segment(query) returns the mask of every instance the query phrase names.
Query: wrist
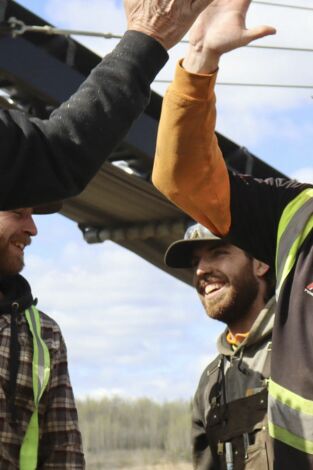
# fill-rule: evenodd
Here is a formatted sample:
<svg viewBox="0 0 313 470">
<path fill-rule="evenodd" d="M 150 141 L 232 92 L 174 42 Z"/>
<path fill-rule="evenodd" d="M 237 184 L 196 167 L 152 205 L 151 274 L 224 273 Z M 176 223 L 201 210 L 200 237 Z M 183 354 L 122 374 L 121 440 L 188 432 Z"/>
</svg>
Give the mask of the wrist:
<svg viewBox="0 0 313 470">
<path fill-rule="evenodd" d="M 195 49 L 193 46 L 189 46 L 185 57 L 183 61 L 183 66 L 187 71 L 191 73 L 202 74 L 210 74 L 215 72 L 218 68 L 220 57 L 221 56 L 212 51 L 205 51 L 202 49 Z"/>
<path fill-rule="evenodd" d="M 141 23 L 137 24 L 133 23 L 130 25 L 128 25 L 128 30 L 139 32 L 146 35 L 147 36 L 149 36 L 155 40 L 166 50 L 168 50 L 171 46 L 164 40 L 158 35 L 159 34 L 147 25 L 142 25 Z"/>
</svg>

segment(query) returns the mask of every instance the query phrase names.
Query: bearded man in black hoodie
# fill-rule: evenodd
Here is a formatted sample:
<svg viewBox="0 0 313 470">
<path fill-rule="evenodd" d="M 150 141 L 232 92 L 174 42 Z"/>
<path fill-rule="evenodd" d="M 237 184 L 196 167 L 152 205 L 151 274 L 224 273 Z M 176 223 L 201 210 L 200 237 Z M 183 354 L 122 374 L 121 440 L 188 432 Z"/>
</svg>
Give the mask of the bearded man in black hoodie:
<svg viewBox="0 0 313 470">
<path fill-rule="evenodd" d="M 0 468 L 28 470 L 43 469 L 81 469 L 85 467 L 76 409 L 68 372 L 66 347 L 59 326 L 48 316 L 37 310 L 28 282 L 19 273 L 24 267 L 24 250 L 31 242 L 31 238 L 37 234 L 37 229 L 32 217 L 34 213 L 48 213 L 60 208 L 53 205 L 34 209 L 27 208 L 4 212 L 0 212 Z"/>
</svg>

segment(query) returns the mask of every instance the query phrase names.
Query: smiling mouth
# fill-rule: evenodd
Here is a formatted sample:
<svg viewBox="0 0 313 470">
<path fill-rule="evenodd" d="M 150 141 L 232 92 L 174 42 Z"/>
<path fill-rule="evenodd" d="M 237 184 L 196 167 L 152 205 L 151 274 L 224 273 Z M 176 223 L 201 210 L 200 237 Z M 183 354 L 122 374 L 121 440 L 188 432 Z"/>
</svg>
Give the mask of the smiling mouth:
<svg viewBox="0 0 313 470">
<path fill-rule="evenodd" d="M 22 254 L 24 253 L 24 249 L 26 245 L 24 243 L 20 242 L 12 242 L 12 245 L 16 247 Z"/>
<path fill-rule="evenodd" d="M 204 292 L 205 296 L 211 296 L 215 295 L 221 291 L 225 286 L 226 284 L 222 282 L 216 282 L 214 283 L 210 283 L 205 285 Z"/>
</svg>

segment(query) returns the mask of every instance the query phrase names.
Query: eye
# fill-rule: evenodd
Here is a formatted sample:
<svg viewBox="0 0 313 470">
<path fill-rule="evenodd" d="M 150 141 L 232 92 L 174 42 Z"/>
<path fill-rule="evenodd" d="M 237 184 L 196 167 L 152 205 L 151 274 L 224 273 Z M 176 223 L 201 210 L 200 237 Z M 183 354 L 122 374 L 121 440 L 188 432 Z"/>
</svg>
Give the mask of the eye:
<svg viewBox="0 0 313 470">
<path fill-rule="evenodd" d="M 17 217 L 21 217 L 22 215 L 22 211 L 20 210 L 15 210 L 11 212 L 13 212 L 13 215 L 14 213 Z"/>
<path fill-rule="evenodd" d="M 198 266 L 200 259 L 201 258 L 193 256 L 191 259 L 191 268 L 195 269 Z"/>
<path fill-rule="evenodd" d="M 225 249 L 218 249 L 220 250 L 216 250 L 215 253 L 216 256 L 225 256 L 229 254 L 227 250 Z"/>
</svg>

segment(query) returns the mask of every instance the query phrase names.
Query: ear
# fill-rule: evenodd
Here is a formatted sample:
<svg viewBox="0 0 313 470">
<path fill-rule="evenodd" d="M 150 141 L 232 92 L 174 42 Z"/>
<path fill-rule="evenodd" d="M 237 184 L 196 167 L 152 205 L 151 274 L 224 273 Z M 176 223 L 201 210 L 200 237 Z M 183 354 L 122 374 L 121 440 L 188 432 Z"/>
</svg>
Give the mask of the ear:
<svg viewBox="0 0 313 470">
<path fill-rule="evenodd" d="M 262 277 L 269 271 L 270 267 L 266 264 L 256 259 L 253 260 L 253 265 L 254 273 L 256 276 L 261 278 Z"/>
</svg>

